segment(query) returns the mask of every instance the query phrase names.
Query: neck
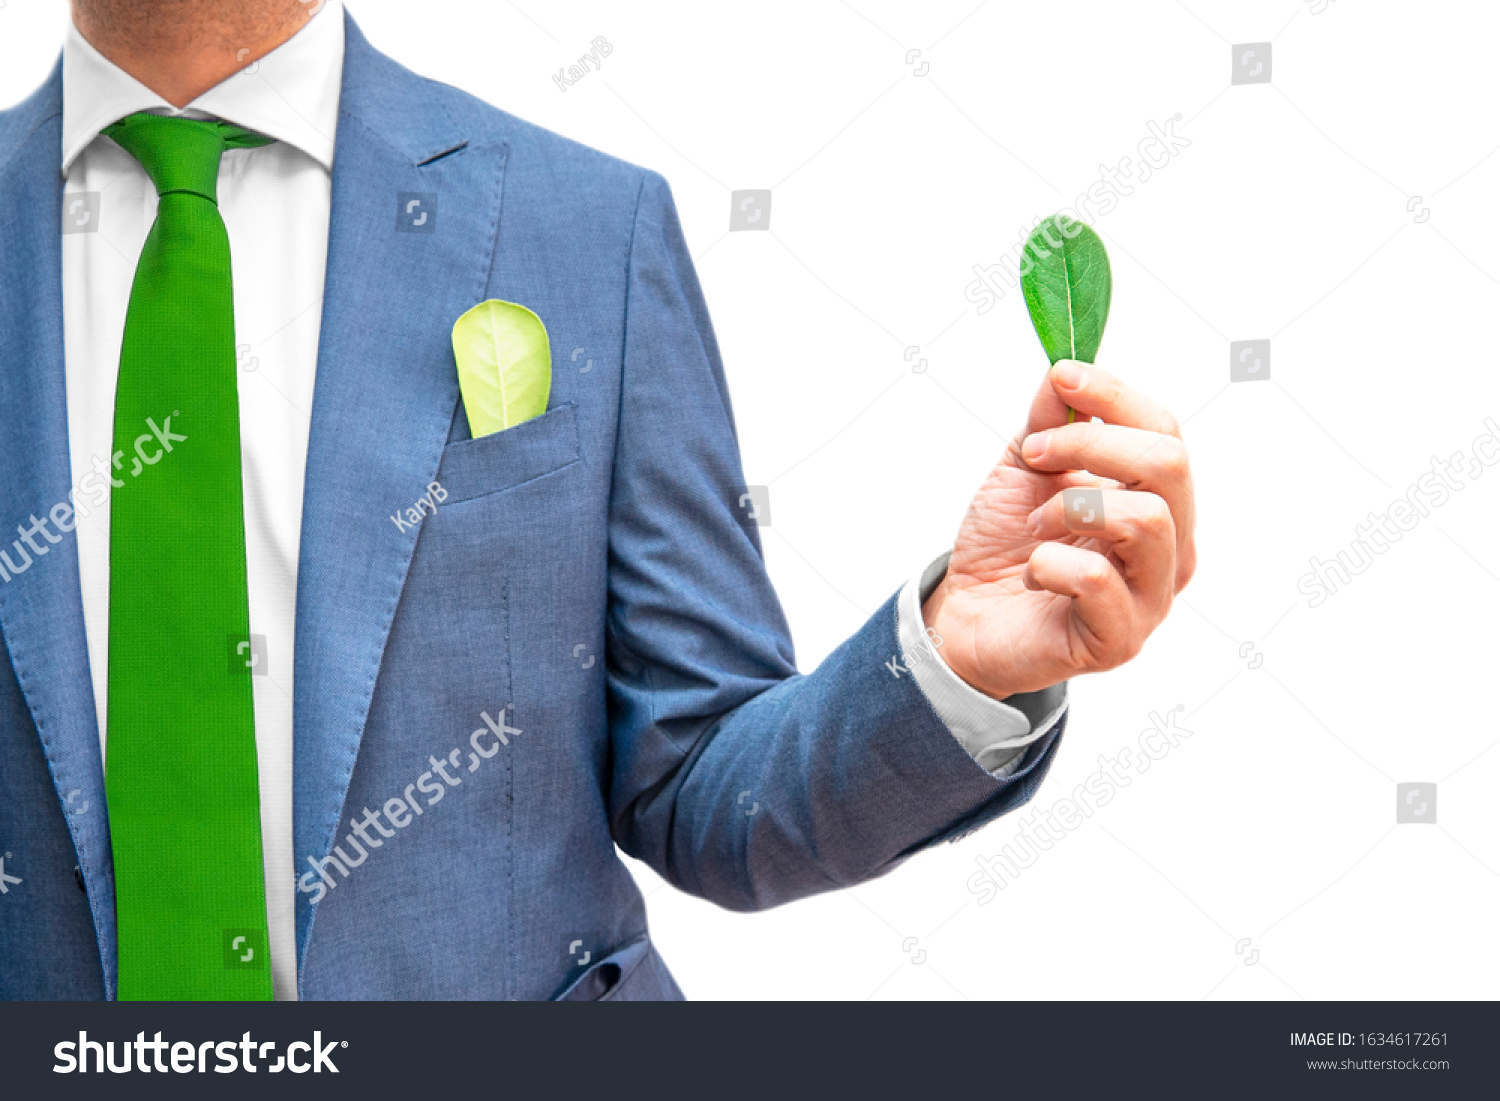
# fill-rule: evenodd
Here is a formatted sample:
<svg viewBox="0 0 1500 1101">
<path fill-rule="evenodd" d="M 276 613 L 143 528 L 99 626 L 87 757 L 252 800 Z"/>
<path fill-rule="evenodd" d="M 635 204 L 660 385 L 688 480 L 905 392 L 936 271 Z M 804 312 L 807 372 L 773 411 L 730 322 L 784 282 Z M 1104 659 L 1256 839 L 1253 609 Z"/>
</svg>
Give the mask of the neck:
<svg viewBox="0 0 1500 1101">
<path fill-rule="evenodd" d="M 108 60 L 179 109 L 288 40 L 323 6 L 323 0 L 71 0 L 72 19 L 80 34 Z"/>
</svg>

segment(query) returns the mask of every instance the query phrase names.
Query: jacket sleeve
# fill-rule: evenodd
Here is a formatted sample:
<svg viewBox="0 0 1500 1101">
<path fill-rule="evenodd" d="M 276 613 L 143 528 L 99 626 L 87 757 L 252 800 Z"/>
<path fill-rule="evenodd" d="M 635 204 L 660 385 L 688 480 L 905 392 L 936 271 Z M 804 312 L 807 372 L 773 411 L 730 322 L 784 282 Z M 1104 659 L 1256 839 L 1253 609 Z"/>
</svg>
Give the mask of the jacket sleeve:
<svg viewBox="0 0 1500 1101">
<path fill-rule="evenodd" d="M 982 769 L 942 723 L 911 675 L 894 675 L 888 663 L 899 654 L 896 594 L 813 672 L 798 674 L 786 622 L 763 563 L 758 529 L 738 504 L 744 489 L 736 434 L 720 355 L 669 190 L 662 178 L 647 172 L 642 183 L 630 255 L 620 417 L 610 497 L 607 674 L 611 745 L 609 808 L 613 836 L 626 852 L 649 863 L 675 886 L 734 910 L 758 909 L 875 877 L 926 846 L 963 835 L 1027 801 L 1045 777 L 1064 721 L 1030 746 L 1016 771 L 1001 780 Z"/>
</svg>

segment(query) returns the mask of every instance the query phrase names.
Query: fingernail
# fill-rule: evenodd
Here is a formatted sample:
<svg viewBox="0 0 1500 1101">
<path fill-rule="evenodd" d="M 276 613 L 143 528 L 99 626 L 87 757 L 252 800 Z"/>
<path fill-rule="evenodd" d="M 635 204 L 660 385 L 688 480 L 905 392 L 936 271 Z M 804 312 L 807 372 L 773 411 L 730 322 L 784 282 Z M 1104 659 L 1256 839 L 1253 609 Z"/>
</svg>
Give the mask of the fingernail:
<svg viewBox="0 0 1500 1101">
<path fill-rule="evenodd" d="M 1034 510 L 1028 517 L 1028 527 L 1031 534 L 1036 537 L 1040 537 L 1042 525 L 1042 516 L 1044 505 Z"/>
<path fill-rule="evenodd" d="M 1023 444 L 1023 457 L 1029 462 L 1034 462 L 1042 459 L 1047 450 L 1051 432 L 1041 432 L 1029 435 Z"/>
<path fill-rule="evenodd" d="M 1075 361 L 1061 360 L 1053 367 L 1054 375 L 1064 388 L 1076 390 L 1083 388 L 1087 381 L 1087 375 Z"/>
</svg>

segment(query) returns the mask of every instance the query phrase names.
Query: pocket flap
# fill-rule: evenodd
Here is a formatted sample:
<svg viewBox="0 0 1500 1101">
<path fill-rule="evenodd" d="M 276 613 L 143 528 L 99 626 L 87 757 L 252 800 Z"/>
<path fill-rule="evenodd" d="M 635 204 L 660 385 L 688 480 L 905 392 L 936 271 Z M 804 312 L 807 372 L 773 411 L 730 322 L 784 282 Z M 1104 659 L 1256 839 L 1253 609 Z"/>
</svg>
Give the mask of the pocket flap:
<svg viewBox="0 0 1500 1101">
<path fill-rule="evenodd" d="M 503 491 L 553 472 L 581 459 L 581 449 L 576 420 L 576 404 L 569 401 L 510 428 L 481 437 L 453 442 L 444 449 L 437 477 L 450 503 L 467 500 Z"/>
<path fill-rule="evenodd" d="M 620 989 L 632 974 L 645 960 L 652 950 L 649 938 L 643 936 L 594 964 L 568 986 L 555 1000 L 560 1001 L 603 1001 Z"/>
</svg>

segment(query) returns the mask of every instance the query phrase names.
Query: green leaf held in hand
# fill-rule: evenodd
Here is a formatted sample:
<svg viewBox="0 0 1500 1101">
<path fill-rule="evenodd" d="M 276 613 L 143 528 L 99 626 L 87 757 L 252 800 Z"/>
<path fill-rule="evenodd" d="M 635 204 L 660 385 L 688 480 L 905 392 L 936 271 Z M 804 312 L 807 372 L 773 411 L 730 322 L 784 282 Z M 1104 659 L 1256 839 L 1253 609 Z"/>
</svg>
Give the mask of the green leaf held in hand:
<svg viewBox="0 0 1500 1101">
<path fill-rule="evenodd" d="M 1093 363 L 1107 322 L 1113 282 L 1106 250 L 1098 235 L 1089 227 L 1060 213 L 1042 221 L 1026 242 L 1021 261 L 1021 285 L 1031 318 L 1051 365 L 1064 358 Z M 1070 408 L 1069 422 L 1075 417 Z"/>
<path fill-rule="evenodd" d="M 545 411 L 550 390 L 551 372 L 550 344 L 542 319 L 524 306 L 492 298 L 465 312 L 453 326 L 452 339 L 463 401 L 474 439 L 514 426 Z"/>
</svg>

